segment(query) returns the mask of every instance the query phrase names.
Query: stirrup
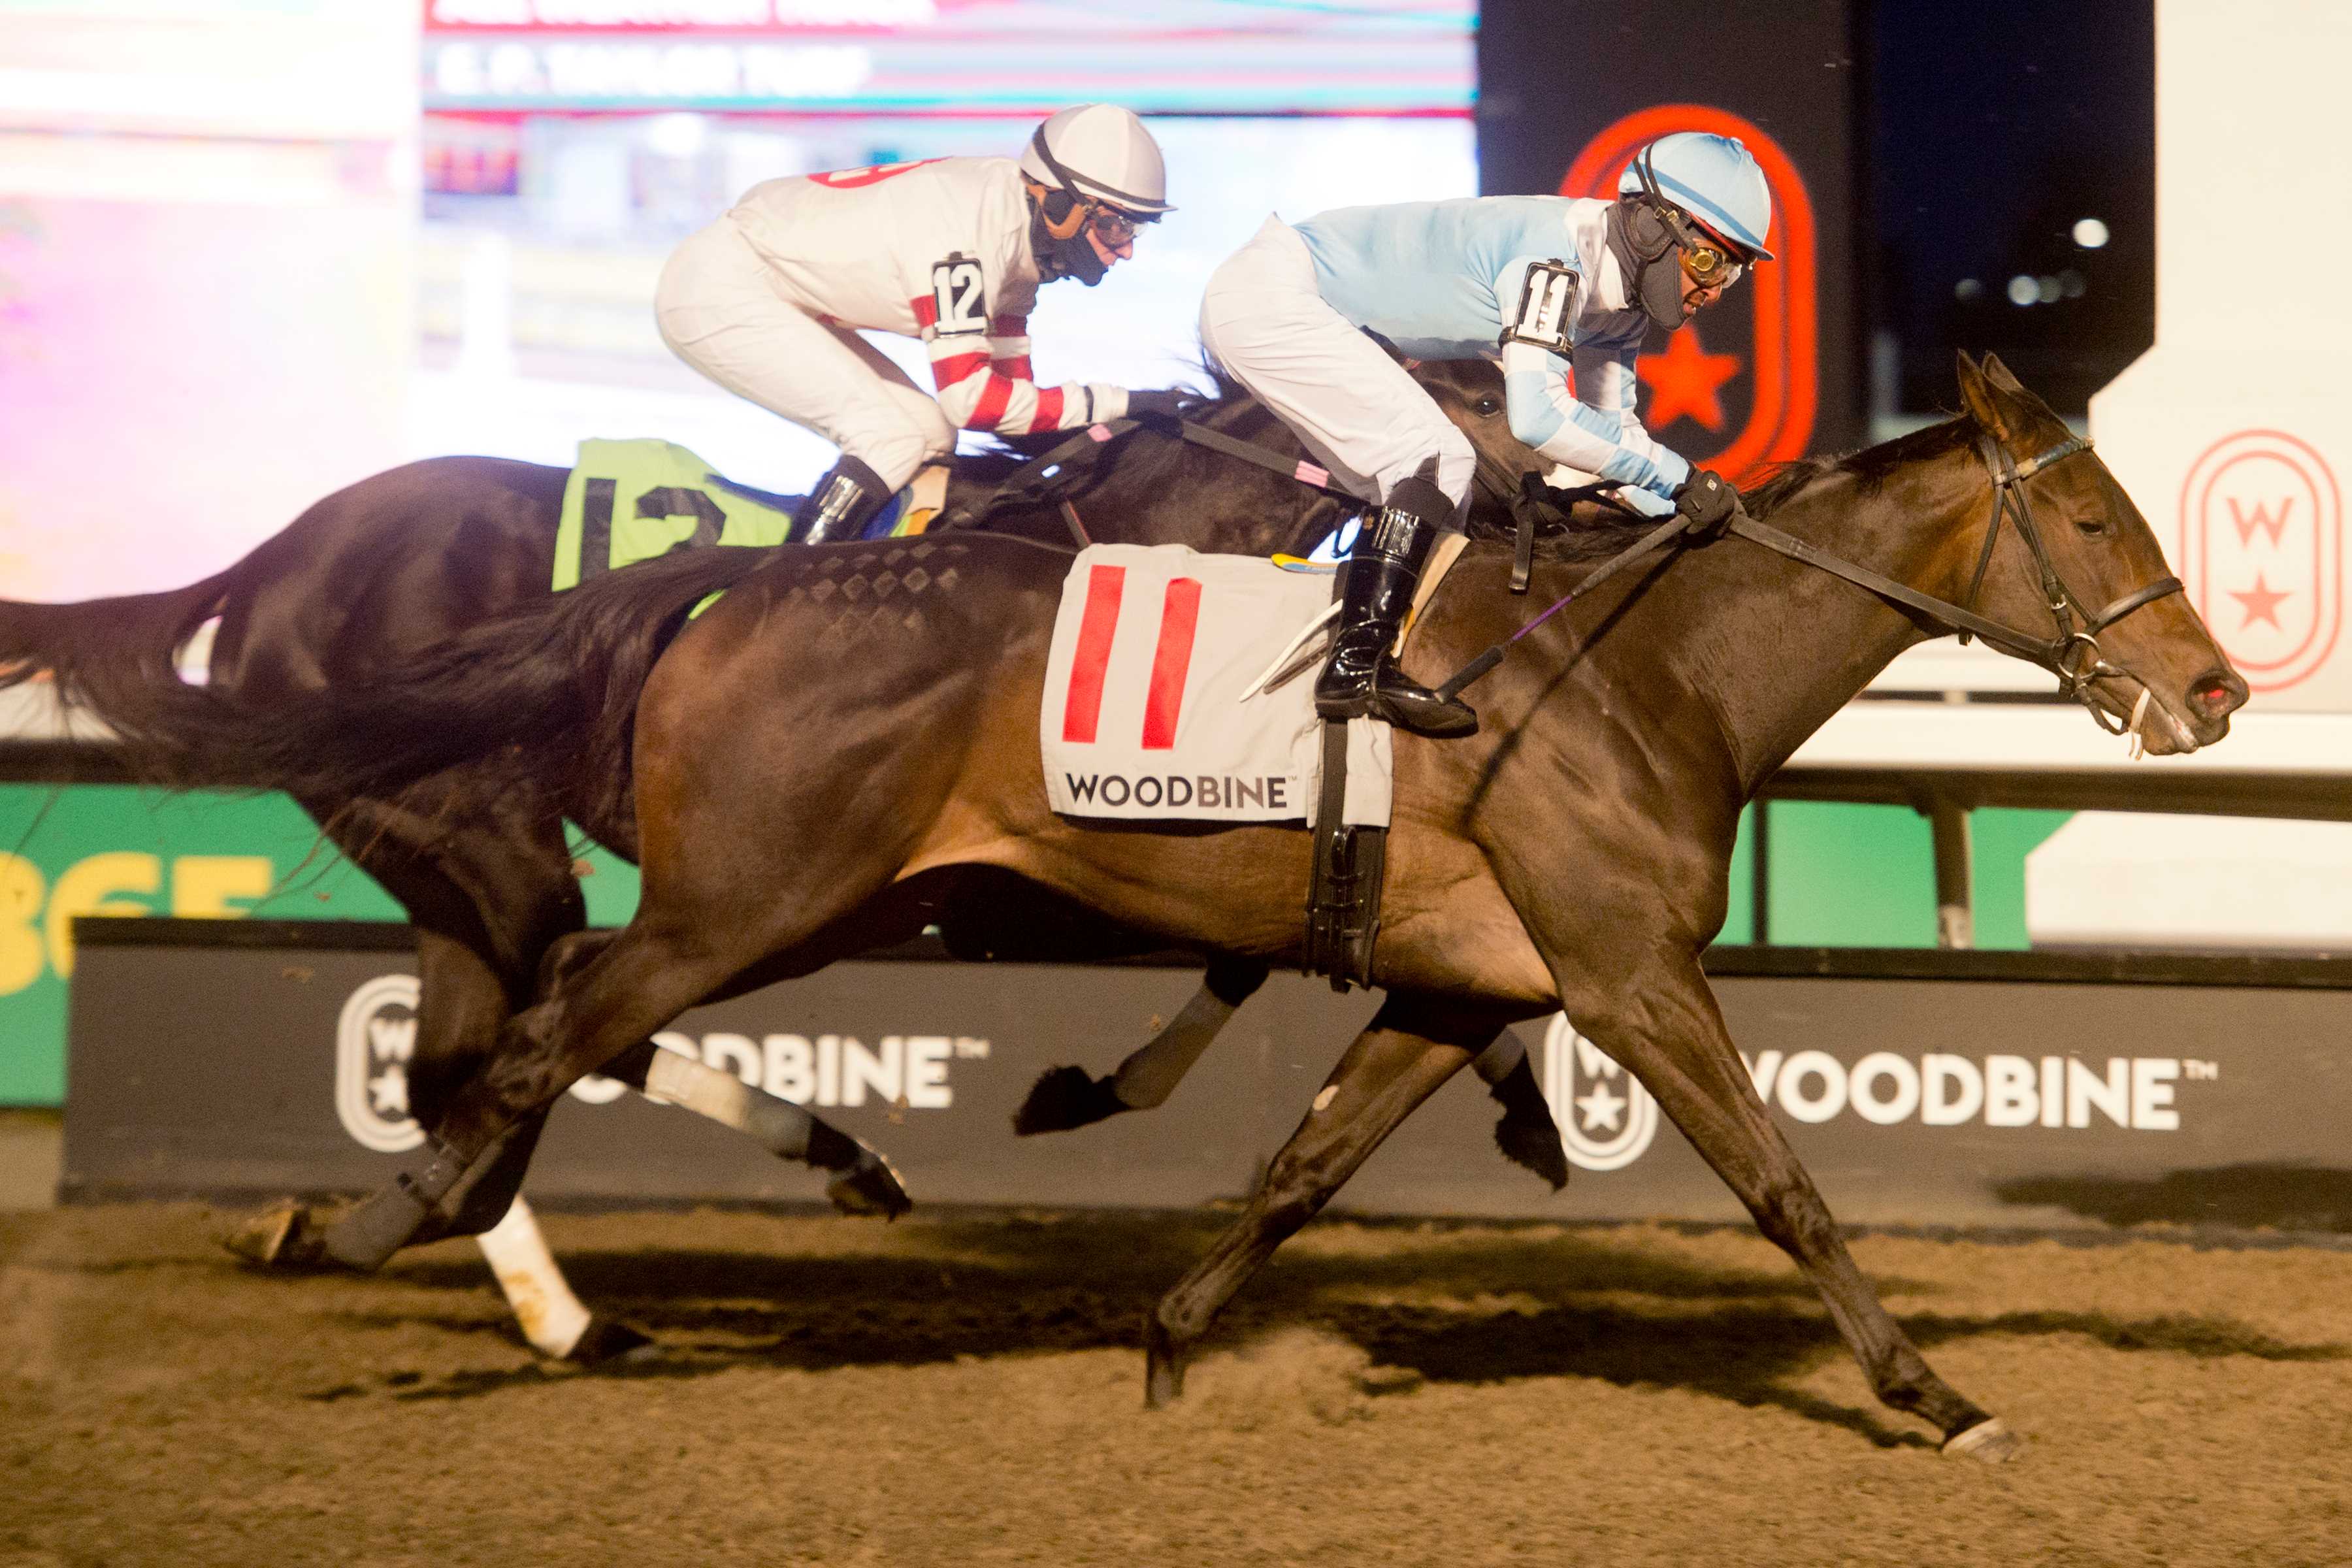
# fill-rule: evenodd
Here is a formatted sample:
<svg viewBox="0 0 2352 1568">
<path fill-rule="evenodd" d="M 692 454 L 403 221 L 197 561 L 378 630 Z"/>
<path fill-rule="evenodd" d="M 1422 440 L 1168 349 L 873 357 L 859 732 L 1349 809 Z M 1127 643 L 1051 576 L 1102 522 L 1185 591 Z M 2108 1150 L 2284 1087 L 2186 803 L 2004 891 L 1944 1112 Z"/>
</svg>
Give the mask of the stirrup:
<svg viewBox="0 0 2352 1568">
<path fill-rule="evenodd" d="M 1377 683 L 1368 705 L 1374 717 L 1423 737 L 1441 740 L 1465 738 L 1477 732 L 1480 723 L 1475 709 L 1458 698 L 1449 698 L 1415 683 L 1401 681 L 1383 686 Z"/>
</svg>

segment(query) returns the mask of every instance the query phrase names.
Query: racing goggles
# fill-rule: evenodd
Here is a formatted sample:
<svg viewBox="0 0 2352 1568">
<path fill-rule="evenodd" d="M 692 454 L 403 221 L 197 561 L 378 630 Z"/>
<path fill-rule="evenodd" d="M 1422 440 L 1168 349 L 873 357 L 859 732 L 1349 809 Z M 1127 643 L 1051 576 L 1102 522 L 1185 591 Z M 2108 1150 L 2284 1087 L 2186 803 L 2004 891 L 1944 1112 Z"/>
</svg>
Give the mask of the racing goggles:
<svg viewBox="0 0 2352 1568">
<path fill-rule="evenodd" d="M 1703 287 L 1728 287 L 1744 273 L 1746 259 L 1694 222 L 1662 194 L 1648 165 L 1645 149 L 1633 166 L 1645 197 L 1672 237 L 1679 251 L 1681 264 L 1687 276 Z"/>
<path fill-rule="evenodd" d="M 1704 287 L 1728 287 L 1743 274 L 1745 262 L 1724 247 L 1711 242 L 1680 220 L 1679 216 L 1669 211 L 1665 216 L 1668 226 L 1675 234 L 1682 268 L 1694 281 Z"/>
<path fill-rule="evenodd" d="M 1158 221 L 1158 215 L 1139 216 L 1111 207 L 1089 204 L 1086 209 L 1092 233 L 1107 247 L 1115 249 L 1134 241 L 1141 226 Z"/>
</svg>

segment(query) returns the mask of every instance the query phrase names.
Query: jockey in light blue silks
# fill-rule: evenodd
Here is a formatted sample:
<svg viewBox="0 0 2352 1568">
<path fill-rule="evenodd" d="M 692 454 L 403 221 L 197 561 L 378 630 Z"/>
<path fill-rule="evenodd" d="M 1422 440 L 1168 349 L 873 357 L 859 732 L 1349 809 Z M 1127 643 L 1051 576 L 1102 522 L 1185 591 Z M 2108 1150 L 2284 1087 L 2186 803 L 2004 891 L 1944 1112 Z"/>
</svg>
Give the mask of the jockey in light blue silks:
<svg viewBox="0 0 2352 1568">
<path fill-rule="evenodd" d="M 1203 299 L 1202 340 L 1226 372 L 1277 413 L 1339 481 L 1381 509 L 1366 521 L 1338 584 L 1343 610 L 1328 662 L 1315 689 L 1318 711 L 1328 719 L 1371 714 L 1423 734 L 1450 738 L 1475 731 L 1474 710 L 1403 678 L 1391 654 L 1433 542 L 1465 502 L 1475 460 L 1468 440 L 1369 332 L 1413 359 L 1500 359 L 1513 433 L 1549 459 L 1622 484 L 1621 495 L 1647 511 L 1682 510 L 1702 528 L 1728 517 L 1737 491 L 1649 437 L 1636 416 L 1635 355 L 1649 327 L 1677 328 L 1718 297 L 1754 262 L 1769 259 L 1770 193 L 1759 167 L 1738 140 L 1690 132 L 1664 137 L 1637 153 L 1612 201 L 1511 195 L 1339 209 L 1290 226 L 1276 216 L 1213 274 Z"/>
</svg>

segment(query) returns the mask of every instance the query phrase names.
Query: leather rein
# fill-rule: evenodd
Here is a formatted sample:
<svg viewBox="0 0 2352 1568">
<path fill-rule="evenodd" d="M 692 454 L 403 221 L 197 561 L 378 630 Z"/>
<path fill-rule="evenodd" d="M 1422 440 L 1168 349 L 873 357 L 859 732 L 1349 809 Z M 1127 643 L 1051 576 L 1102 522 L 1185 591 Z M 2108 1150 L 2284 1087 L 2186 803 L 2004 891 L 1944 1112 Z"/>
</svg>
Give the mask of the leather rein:
<svg viewBox="0 0 2352 1568">
<path fill-rule="evenodd" d="M 2123 595 L 2095 615 L 2085 613 L 2051 559 L 2025 489 L 2026 479 L 2068 458 L 2092 449 L 2089 439 L 2073 437 L 2024 462 L 2012 464 L 1993 437 L 1980 433 L 1975 448 L 1992 479 L 1992 511 L 1966 599 L 1961 605 L 1928 595 L 1738 511 L 1727 524 L 1728 531 L 1843 579 L 1957 632 L 1965 643 L 1971 636 L 2057 675 L 2062 694 L 2082 702 L 2104 731 L 2123 735 L 2132 727 L 2099 706 L 2090 687 L 2096 679 L 2127 673 L 2105 660 L 2097 636 L 2145 605 L 2183 590 L 2179 578 L 2168 574 Z M 2056 635 L 2039 638 L 1993 621 L 1974 610 L 1999 534 L 2011 517 L 2033 556 Z M 1450 698 L 1493 668 L 1509 647 L 1559 611 L 1684 530 L 1679 519 L 1672 518 L 1599 567 L 1563 597 L 1507 639 L 1486 649 L 1442 684 L 1438 691 Z"/>
<path fill-rule="evenodd" d="M 2065 458 L 2093 449 L 2089 439 L 2074 436 L 2022 463 L 2012 463 L 1991 435 L 1979 433 L 1976 448 L 1992 480 L 1991 513 L 1966 597 L 1959 605 L 1927 595 L 1740 514 L 1729 522 L 1730 531 L 1854 583 L 1888 600 L 1920 612 L 1958 633 L 1963 645 L 1972 637 L 2051 671 L 2059 679 L 2061 694 L 2080 701 L 2106 733 L 2124 734 L 2130 726 L 2099 706 L 2090 688 L 2095 679 L 2127 673 L 2105 659 L 2097 637 L 2141 607 L 2183 590 L 2181 580 L 2168 574 L 2120 596 L 2095 614 L 2087 613 L 2053 563 L 2032 510 L 2024 481 Z M 2032 553 L 2056 634 L 2037 638 L 1985 617 L 1975 610 L 2002 525 L 2011 519 Z"/>
</svg>

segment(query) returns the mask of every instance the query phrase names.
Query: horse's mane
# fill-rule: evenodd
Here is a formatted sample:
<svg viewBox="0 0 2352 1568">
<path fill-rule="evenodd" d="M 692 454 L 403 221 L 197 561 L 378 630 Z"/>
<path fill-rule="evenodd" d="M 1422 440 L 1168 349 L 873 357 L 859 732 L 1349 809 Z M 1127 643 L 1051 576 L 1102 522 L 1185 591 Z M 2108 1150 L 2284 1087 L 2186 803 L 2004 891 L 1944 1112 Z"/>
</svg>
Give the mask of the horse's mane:
<svg viewBox="0 0 2352 1568">
<path fill-rule="evenodd" d="M 1743 492 L 1744 508 L 1751 517 L 1763 520 L 1817 482 L 1840 474 L 1855 480 L 1863 493 L 1874 493 L 1900 468 L 1957 449 L 1975 439 L 1976 428 L 1964 416 L 1923 427 L 1878 445 L 1845 454 L 1803 458 L 1784 462 L 1762 483 Z"/>
</svg>

